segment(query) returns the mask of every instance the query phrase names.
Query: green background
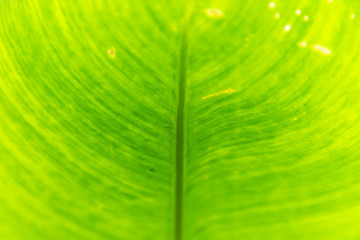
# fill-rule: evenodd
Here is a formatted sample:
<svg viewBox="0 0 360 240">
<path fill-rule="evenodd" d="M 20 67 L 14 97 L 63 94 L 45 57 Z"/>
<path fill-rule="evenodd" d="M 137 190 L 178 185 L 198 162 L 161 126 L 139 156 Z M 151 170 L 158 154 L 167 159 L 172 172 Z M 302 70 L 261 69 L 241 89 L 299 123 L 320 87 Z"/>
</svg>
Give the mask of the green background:
<svg viewBox="0 0 360 240">
<path fill-rule="evenodd" d="M 276 1 L 273 9 L 269 7 L 269 1 L 231 0 L 198 1 L 156 0 L 0 0 L 0 239 L 82 239 L 167 240 L 174 239 L 176 130 L 179 77 L 182 59 L 180 54 L 183 34 L 187 34 L 186 83 L 185 91 L 184 148 L 183 240 L 281 239 L 360 239 L 360 60 L 359 56 L 360 44 L 360 3 L 354 0 Z M 222 10 L 223 17 L 210 17 L 206 11 L 211 8 Z M 332 50 L 330 55 L 323 54 L 316 45 Z M 189 24 L 182 27 L 187 15 Z M 301 16 L 294 14 L 297 9 L 301 10 Z M 289 23 L 291 31 L 283 31 Z M 305 40 L 306 47 L 298 46 Z"/>
</svg>

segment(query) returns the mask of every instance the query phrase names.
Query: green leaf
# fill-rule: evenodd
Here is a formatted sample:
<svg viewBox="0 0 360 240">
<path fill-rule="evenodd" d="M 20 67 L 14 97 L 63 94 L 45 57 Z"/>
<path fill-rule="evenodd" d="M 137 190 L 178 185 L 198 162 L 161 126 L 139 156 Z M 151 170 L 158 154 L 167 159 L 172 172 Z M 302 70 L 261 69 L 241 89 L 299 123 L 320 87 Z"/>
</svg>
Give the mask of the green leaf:
<svg viewBox="0 0 360 240">
<path fill-rule="evenodd" d="M 359 4 L 356 0 L 338 1 L 318 0 L 284 1 L 186 0 L 121 0 L 0 0 L 0 239 L 60 239 L 188 240 L 279 239 L 360 239 L 360 153 L 359 138 L 360 126 L 359 39 Z"/>
</svg>

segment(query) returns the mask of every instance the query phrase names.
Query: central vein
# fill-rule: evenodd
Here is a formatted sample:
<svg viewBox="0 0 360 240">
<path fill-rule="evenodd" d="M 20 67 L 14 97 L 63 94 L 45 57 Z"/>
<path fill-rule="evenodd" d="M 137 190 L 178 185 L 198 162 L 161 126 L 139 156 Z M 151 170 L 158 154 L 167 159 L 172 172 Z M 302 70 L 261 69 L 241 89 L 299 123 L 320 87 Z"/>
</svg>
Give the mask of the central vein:
<svg viewBox="0 0 360 240">
<path fill-rule="evenodd" d="M 180 63 L 179 74 L 178 97 L 176 129 L 176 170 L 175 203 L 175 240 L 182 240 L 183 224 L 183 193 L 184 189 L 183 185 L 184 177 L 184 119 L 185 97 L 186 90 L 187 70 L 187 18 L 185 15 L 184 20 L 182 27 L 180 49 Z"/>
</svg>

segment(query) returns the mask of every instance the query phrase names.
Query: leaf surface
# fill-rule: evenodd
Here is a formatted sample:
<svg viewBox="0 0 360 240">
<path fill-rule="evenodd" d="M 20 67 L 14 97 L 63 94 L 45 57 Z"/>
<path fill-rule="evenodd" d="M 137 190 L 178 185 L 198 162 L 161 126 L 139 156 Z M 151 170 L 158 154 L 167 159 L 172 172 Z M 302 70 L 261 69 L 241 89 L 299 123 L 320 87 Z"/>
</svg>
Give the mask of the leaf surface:
<svg viewBox="0 0 360 240">
<path fill-rule="evenodd" d="M 128 240 L 277 239 L 359 239 L 360 195 L 359 139 L 360 85 L 358 79 L 358 46 L 357 33 L 360 29 L 356 16 L 360 9 L 357 1 L 276 1 L 273 6 L 267 1 L 208 0 L 204 1 L 86 0 L 61 1 L 57 0 L 13 0 L 0 2 L 0 239 L 124 239 Z"/>
</svg>

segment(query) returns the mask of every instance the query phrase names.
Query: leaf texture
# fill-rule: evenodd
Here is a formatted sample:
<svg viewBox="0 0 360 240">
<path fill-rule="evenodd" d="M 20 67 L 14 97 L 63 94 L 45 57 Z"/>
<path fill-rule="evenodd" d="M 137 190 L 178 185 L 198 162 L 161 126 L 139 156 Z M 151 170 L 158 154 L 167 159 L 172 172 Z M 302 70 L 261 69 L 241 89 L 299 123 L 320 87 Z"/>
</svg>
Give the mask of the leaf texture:
<svg viewBox="0 0 360 240">
<path fill-rule="evenodd" d="M 359 2 L 350 0 L 344 1 L 264 1 L 207 0 L 203 1 L 87 0 L 0 0 L 0 239 L 62 239 L 187 240 L 278 239 L 360 239 L 360 155 L 359 140 L 360 124 L 359 41 L 357 37 L 360 27 L 356 14 L 360 14 Z M 184 95 L 184 117 L 180 117 L 183 137 L 179 143 L 179 102 Z M 177 167 L 180 159 L 182 171 Z"/>
<path fill-rule="evenodd" d="M 173 33 L 172 27 L 177 27 L 180 12 L 171 1 L 164 1 L 154 6 L 146 1 L 1 1 L 1 93 L 1 110 L 0 125 L 1 133 L 0 238 L 9 239 L 171 239 L 173 234 L 173 179 L 174 133 L 173 129 L 176 97 L 176 69 L 178 65 L 178 48 L 179 36 Z M 160 9 L 173 9 L 166 14 L 157 14 Z M 113 50 L 113 55 L 109 54 L 108 50 Z"/>
</svg>

